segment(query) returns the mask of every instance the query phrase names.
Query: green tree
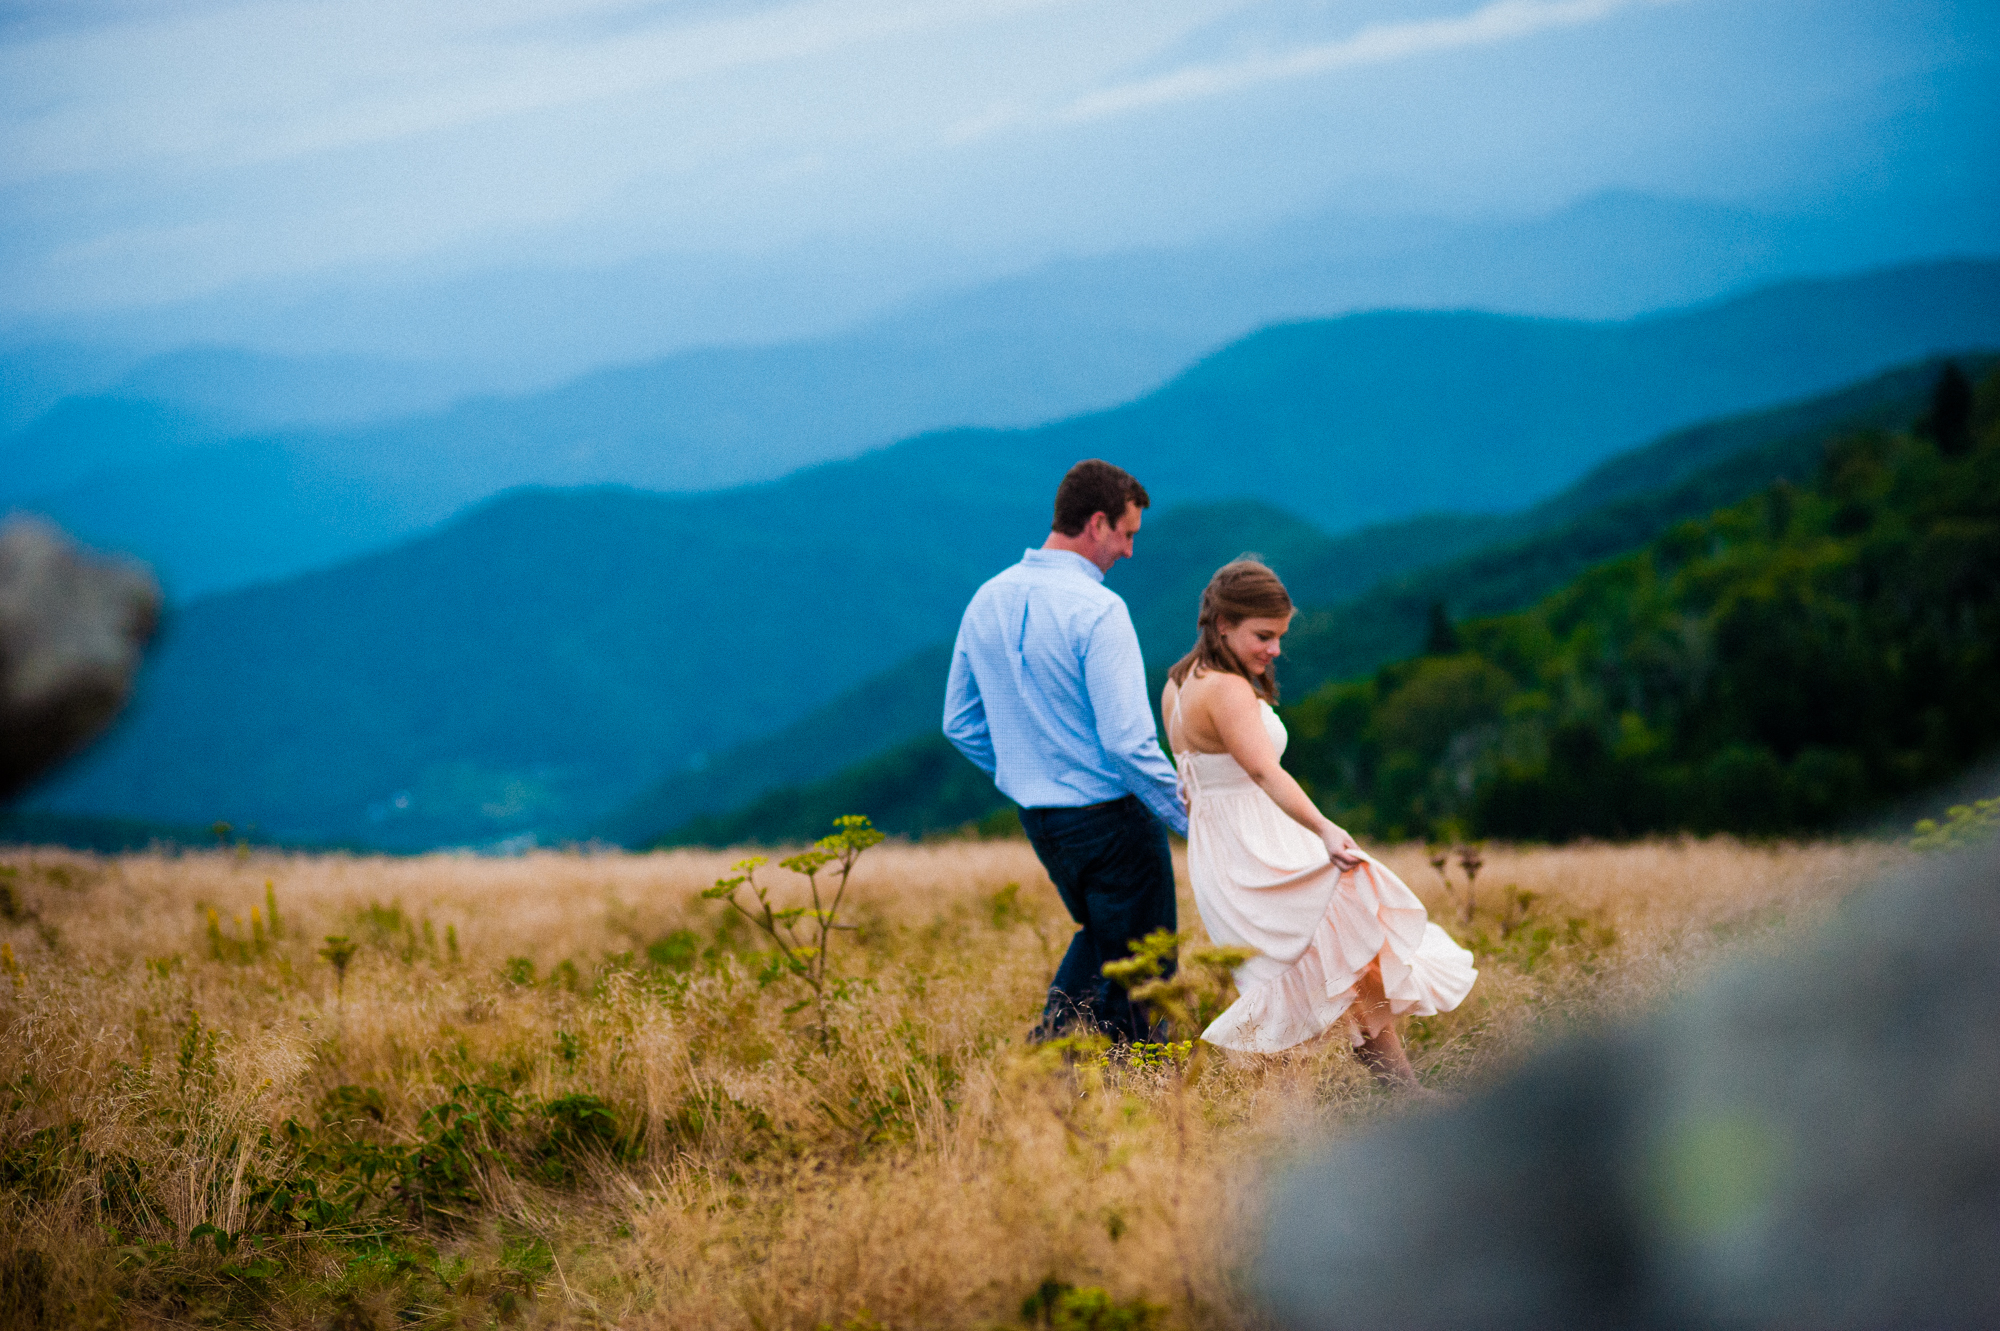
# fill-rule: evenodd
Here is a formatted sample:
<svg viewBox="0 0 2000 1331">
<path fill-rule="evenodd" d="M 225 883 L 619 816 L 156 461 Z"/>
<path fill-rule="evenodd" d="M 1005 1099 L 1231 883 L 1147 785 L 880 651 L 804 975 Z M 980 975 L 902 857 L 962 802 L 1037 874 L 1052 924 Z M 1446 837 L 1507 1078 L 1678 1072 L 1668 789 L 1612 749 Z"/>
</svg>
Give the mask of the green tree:
<svg viewBox="0 0 2000 1331">
<path fill-rule="evenodd" d="M 1773 489 L 1674 528 L 1637 553 L 1597 566 L 1526 612 L 1456 625 L 1456 651 L 1393 663 L 1367 680 L 1328 685 L 1286 711 L 1295 737 L 1287 761 L 1351 826 L 1385 836 L 1449 835 L 1449 828 L 1516 837 L 1626 836 L 1666 830 L 1777 832 L 1830 828 L 1958 773 L 2000 742 L 2000 373 L 1974 391 L 1945 374 L 1916 429 L 1858 432 L 1831 441 L 1812 485 Z M 1945 445 L 1962 428 L 1965 448 Z"/>
</svg>

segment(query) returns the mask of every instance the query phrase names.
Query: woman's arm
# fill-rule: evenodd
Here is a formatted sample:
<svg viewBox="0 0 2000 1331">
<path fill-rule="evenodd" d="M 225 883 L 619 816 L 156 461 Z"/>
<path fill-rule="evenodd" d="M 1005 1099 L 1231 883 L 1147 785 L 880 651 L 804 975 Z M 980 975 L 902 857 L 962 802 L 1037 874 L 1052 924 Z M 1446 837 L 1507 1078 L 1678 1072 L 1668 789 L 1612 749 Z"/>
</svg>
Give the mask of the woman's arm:
<svg viewBox="0 0 2000 1331">
<path fill-rule="evenodd" d="M 1161 714 L 1163 730 L 1166 735 L 1170 760 L 1174 763 L 1178 774 L 1181 779 L 1180 790 L 1181 803 L 1185 809 L 1189 803 L 1188 791 L 1185 781 L 1185 773 L 1179 771 L 1180 760 L 1175 749 L 1174 721 L 1175 713 L 1174 709 L 1179 687 L 1170 679 L 1164 686 L 1161 701 Z M 1182 743 L 1186 742 L 1183 734 Z"/>
<path fill-rule="evenodd" d="M 1227 751 L 1286 814 L 1323 840 L 1335 865 L 1345 872 L 1362 863 L 1354 839 L 1324 815 L 1281 764 L 1262 719 L 1260 703 L 1250 683 L 1236 675 L 1220 675 L 1206 693 L 1208 717 Z"/>
</svg>

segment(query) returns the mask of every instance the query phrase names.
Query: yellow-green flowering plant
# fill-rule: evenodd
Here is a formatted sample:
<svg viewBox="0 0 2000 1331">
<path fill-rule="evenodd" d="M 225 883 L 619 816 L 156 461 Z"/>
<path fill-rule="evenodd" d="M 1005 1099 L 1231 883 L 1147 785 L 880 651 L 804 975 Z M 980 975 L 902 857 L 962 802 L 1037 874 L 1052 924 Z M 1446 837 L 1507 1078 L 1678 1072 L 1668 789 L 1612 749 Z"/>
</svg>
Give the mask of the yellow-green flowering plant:
<svg viewBox="0 0 2000 1331">
<path fill-rule="evenodd" d="M 769 862 L 765 857 L 750 857 L 732 866 L 736 871 L 702 893 L 704 899 L 724 901 L 768 937 L 776 948 L 775 969 L 802 982 L 813 992 L 786 1011 L 793 1012 L 815 1003 L 821 1007 L 821 1038 L 826 1039 L 825 1003 L 828 996 L 830 944 L 836 931 L 854 927 L 840 923 L 837 916 L 859 856 L 885 838 L 865 816 L 849 815 L 835 819 L 836 831 L 804 851 L 780 860 L 779 865 L 806 878 L 811 905 L 781 906 L 774 904 L 768 886 L 758 881 L 755 873 Z M 830 893 L 823 892 L 817 876 L 824 870 L 836 876 Z M 738 898 L 745 889 L 756 898 L 753 908 Z"/>
</svg>

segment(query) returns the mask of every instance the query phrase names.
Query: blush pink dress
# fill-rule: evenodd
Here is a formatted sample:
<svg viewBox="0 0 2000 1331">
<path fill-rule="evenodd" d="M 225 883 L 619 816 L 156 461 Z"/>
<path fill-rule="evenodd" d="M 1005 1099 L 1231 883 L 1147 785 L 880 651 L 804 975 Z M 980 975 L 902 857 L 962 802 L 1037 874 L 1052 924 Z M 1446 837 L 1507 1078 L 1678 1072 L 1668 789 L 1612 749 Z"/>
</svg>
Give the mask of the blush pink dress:
<svg viewBox="0 0 2000 1331">
<path fill-rule="evenodd" d="M 1371 857 L 1346 874 L 1336 870 L 1321 839 L 1288 816 L 1231 755 L 1186 751 L 1175 755 L 1189 807 L 1188 862 L 1194 898 L 1209 937 L 1217 944 L 1254 948 L 1256 954 L 1233 973 L 1240 997 L 1203 1032 L 1203 1040 L 1231 1049 L 1271 1053 L 1298 1045 L 1338 1024 L 1356 1000 L 1358 982 L 1370 962 L 1379 959 L 1386 995 L 1393 1015 L 1429 1015 L 1451 1010 L 1464 1000 L 1477 977 L 1472 955 L 1429 920 L 1423 904 L 1395 873 Z M 1274 709 L 1260 702 L 1264 726 L 1280 756 L 1289 737 Z M 1379 1033 L 1356 1025 L 1352 1037 L 1356 1044 Z"/>
</svg>

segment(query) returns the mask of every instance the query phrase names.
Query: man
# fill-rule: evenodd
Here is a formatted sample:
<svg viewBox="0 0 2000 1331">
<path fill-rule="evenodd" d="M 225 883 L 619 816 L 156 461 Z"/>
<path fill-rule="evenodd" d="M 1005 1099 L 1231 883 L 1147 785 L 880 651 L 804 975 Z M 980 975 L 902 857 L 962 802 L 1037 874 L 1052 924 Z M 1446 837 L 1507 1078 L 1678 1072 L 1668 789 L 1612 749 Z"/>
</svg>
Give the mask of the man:
<svg viewBox="0 0 2000 1331">
<path fill-rule="evenodd" d="M 1102 974 L 1103 964 L 1127 955 L 1131 943 L 1158 929 L 1177 929 L 1173 869 L 1166 828 L 1185 834 L 1186 820 L 1174 770 L 1160 750 L 1138 641 L 1123 599 L 1102 585 L 1105 572 L 1129 555 L 1149 497 L 1132 475 L 1095 458 L 1071 467 L 1057 490 L 1053 528 L 1044 544 L 980 587 L 963 615 L 950 671 L 944 714 L 944 734 L 1018 805 L 1027 835 L 1079 928 L 1055 977 L 1035 1037 L 1052 1038 L 1062 1026 L 1080 1022 L 1121 1041 L 1158 1039 L 1150 1017 Z"/>
</svg>

